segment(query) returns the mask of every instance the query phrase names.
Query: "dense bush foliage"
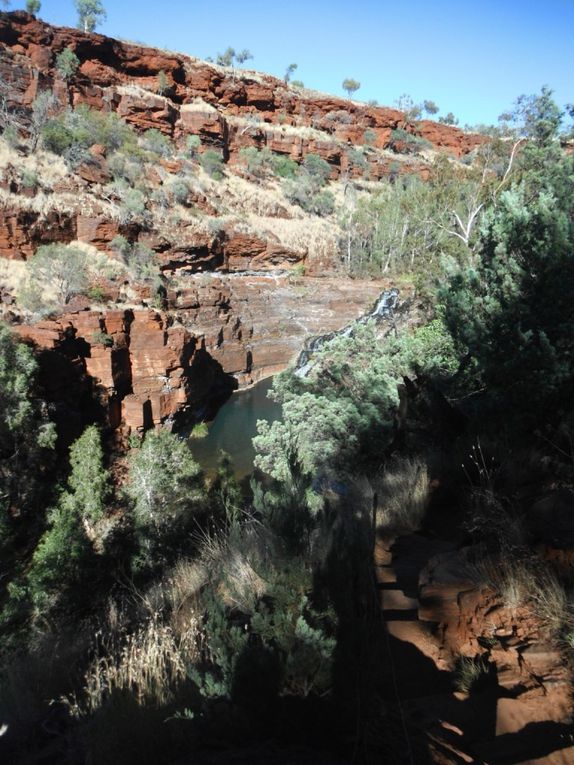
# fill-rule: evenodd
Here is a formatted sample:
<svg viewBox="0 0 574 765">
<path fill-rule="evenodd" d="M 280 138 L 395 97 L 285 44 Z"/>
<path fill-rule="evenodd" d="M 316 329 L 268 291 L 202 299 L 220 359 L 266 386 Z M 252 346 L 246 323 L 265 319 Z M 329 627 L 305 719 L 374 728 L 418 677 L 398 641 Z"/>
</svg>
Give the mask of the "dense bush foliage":
<svg viewBox="0 0 574 765">
<path fill-rule="evenodd" d="M 80 63 L 79 59 L 71 48 L 65 48 L 56 58 L 56 68 L 59 74 L 64 80 L 68 80 L 73 77 L 79 67 Z"/>
<path fill-rule="evenodd" d="M 135 132 L 114 112 L 102 112 L 93 110 L 84 105 L 80 105 L 73 110 L 67 110 L 48 120 L 43 126 L 41 132 L 43 144 L 50 151 L 63 156 L 73 165 L 87 160 L 89 156 L 88 150 L 92 145 L 97 144 L 102 146 L 111 153 L 115 151 L 132 152 L 137 150 L 137 141 Z"/>
<path fill-rule="evenodd" d="M 81 249 L 72 245 L 53 244 L 40 246 L 28 262 L 28 279 L 20 294 L 21 303 L 33 313 L 40 312 L 48 312 L 66 305 L 74 295 L 84 292 L 88 284 L 87 254 Z"/>
<path fill-rule="evenodd" d="M 453 272 L 447 287 L 439 293 L 446 307 L 445 318 L 455 340 L 466 347 L 477 367 L 480 382 L 506 407 L 511 403 L 519 418 L 554 420 L 573 383 L 574 367 L 570 353 L 574 311 L 569 295 L 574 285 L 574 191 L 572 158 L 564 157 L 552 163 L 553 146 L 543 131 L 546 148 L 525 150 L 522 157 L 522 179 L 504 193 L 483 218 L 476 260 L 467 268 Z"/>
<path fill-rule="evenodd" d="M 40 496 L 45 469 L 50 463 L 56 435 L 54 425 L 50 422 L 46 408 L 37 394 L 36 380 L 38 365 L 30 348 L 16 340 L 7 326 L 0 322 L 0 388 L 2 392 L 0 399 L 0 549 L 9 541 L 19 521 L 28 520 Z"/>
</svg>

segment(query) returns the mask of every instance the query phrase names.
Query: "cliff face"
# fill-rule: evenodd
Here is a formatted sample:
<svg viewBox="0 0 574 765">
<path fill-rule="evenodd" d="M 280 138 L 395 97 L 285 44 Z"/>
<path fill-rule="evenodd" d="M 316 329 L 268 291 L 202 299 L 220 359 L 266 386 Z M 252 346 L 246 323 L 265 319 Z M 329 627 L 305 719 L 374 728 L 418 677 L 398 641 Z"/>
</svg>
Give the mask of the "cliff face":
<svg viewBox="0 0 574 765">
<path fill-rule="evenodd" d="M 466 154 L 483 140 L 480 136 L 470 135 L 454 127 L 426 121 L 411 126 L 399 110 L 371 106 L 291 87 L 277 78 L 253 72 L 237 72 L 187 56 L 126 43 L 95 34 L 86 34 L 73 29 L 52 27 L 22 12 L 1 15 L 0 21 L 0 74 L 10 85 L 13 103 L 28 107 L 40 90 L 50 87 L 71 105 L 85 103 L 97 108 L 112 108 L 127 121 L 141 129 L 156 128 L 177 141 L 189 134 L 199 135 L 203 143 L 221 148 L 232 161 L 241 147 L 267 145 L 271 150 L 299 159 L 310 153 L 317 153 L 332 164 L 333 177 L 350 170 L 345 150 L 348 144 L 362 144 L 365 130 L 372 131 L 371 144 L 380 149 L 388 148 L 392 129 L 401 127 L 426 139 L 436 148 L 445 150 L 457 158 Z M 67 87 L 55 70 L 56 56 L 67 47 L 73 50 L 81 62 L 79 72 Z M 378 157 L 372 168 L 375 176 L 382 177 L 389 169 Z M 167 83 L 161 95 L 157 94 L 159 72 L 165 72 Z M 309 128 L 306 134 L 298 134 L 289 128 Z M 242 119 L 251 118 L 247 125 Z"/>
<path fill-rule="evenodd" d="M 49 89 L 55 94 L 59 110 L 84 104 L 103 112 L 114 111 L 139 134 L 153 127 L 169 139 L 174 153 L 142 168 L 147 196 L 144 217 L 121 215 L 113 187 L 114 165 L 103 146 L 93 145 L 81 162 L 71 165 L 48 153 L 3 149 L 0 164 L 0 314 L 18 324 L 17 331 L 44 349 L 64 354 L 101 390 L 111 423 L 133 429 L 173 419 L 178 413 L 194 408 L 227 385 L 246 385 L 284 369 L 297 354 L 307 336 L 337 330 L 368 309 L 386 282 L 347 280 L 340 267 L 341 213 L 345 203 L 345 184 L 352 180 L 374 187 L 379 179 L 408 172 L 427 177 L 433 156 L 442 151 L 457 159 L 473 150 L 483 139 L 449 126 L 423 121 L 411 125 L 398 110 L 370 106 L 294 88 L 270 76 L 211 65 L 194 58 L 49 25 L 25 13 L 0 14 L 0 81 L 8 110 L 17 115 L 25 134 L 35 97 Z M 26 262 L 39 246 L 56 242 L 77 244 L 89 251 L 99 270 L 95 284 L 100 298 L 76 297 L 61 316 L 27 327 L 14 297 L 26 272 Z M 311 153 L 328 161 L 338 210 L 319 218 L 290 203 L 273 179 L 256 177 L 246 169 L 239 153 L 243 147 L 266 148 L 299 164 Z M 111 244 L 118 235 L 152 253 L 163 287 L 160 310 L 149 283 L 133 281 Z M 198 155 L 212 148 L 222 153 L 225 171 L 223 183 L 212 180 L 185 151 L 188 136 L 198 137 Z M 392 150 L 391 132 L 398 127 L 427 141 L 427 150 L 407 155 Z M 57 73 L 56 56 L 69 47 L 81 61 L 77 72 L 66 81 Z M 186 199 L 176 206 L 170 188 L 183 177 L 189 185 Z M 362 164 L 356 164 L 352 151 L 360 145 Z M 167 83 L 158 94 L 159 74 L 164 72 Z"/>
<path fill-rule="evenodd" d="M 145 309 L 108 310 L 104 311 L 80 310 L 31 325 L 17 325 L 15 329 L 21 337 L 70 360 L 99 387 L 108 422 L 114 428 L 122 425 L 131 430 L 142 429 L 172 420 L 177 416 L 194 410 L 238 386 L 245 386 L 286 368 L 298 353 L 306 337 L 337 329 L 344 323 L 358 317 L 379 292 L 381 283 L 359 281 L 342 283 L 332 279 L 302 279 L 298 285 L 286 277 L 253 277 L 249 279 L 223 276 L 191 280 L 196 283 L 176 297 L 176 309 L 168 312 Z M 61 392 L 56 388 L 54 399 L 58 400 Z"/>
</svg>

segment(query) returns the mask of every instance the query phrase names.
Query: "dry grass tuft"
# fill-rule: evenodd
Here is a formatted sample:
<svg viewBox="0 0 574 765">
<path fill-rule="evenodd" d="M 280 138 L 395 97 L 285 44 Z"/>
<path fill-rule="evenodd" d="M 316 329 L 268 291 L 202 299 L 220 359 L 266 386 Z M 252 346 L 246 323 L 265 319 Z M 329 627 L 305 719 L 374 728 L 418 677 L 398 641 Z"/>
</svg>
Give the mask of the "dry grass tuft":
<svg viewBox="0 0 574 765">
<path fill-rule="evenodd" d="M 73 696 L 63 699 L 75 717 L 87 716 L 100 709 L 115 692 L 128 692 L 138 705 L 164 706 L 172 701 L 178 688 L 187 678 L 187 666 L 198 658 L 199 619 L 192 619 L 188 624 L 187 630 L 178 636 L 169 625 L 162 624 L 157 618 L 152 618 L 148 623 L 116 645 L 94 660 L 85 672 L 83 687 L 78 698 Z"/>
<path fill-rule="evenodd" d="M 426 464 L 420 458 L 407 458 L 397 460 L 387 466 L 383 474 L 374 485 L 378 500 L 377 517 L 377 524 L 382 530 L 405 533 L 419 529 L 424 518 L 430 495 L 429 478 Z"/>
<path fill-rule="evenodd" d="M 488 586 L 497 593 L 503 604 L 513 614 L 520 608 L 526 609 L 536 620 L 543 630 L 554 638 L 574 627 L 574 611 L 566 589 L 554 571 L 540 561 L 533 561 L 529 559 L 518 559 L 506 554 L 496 556 L 487 555 L 470 567 L 469 572 L 476 584 Z"/>
<path fill-rule="evenodd" d="M 204 536 L 202 548 L 202 563 L 206 570 L 212 573 L 212 578 L 217 579 L 219 592 L 226 605 L 236 607 L 248 613 L 254 608 L 255 604 L 267 591 L 268 584 L 259 572 L 269 570 L 266 564 L 271 549 L 270 542 L 263 528 L 254 524 L 239 535 L 219 533 Z"/>
<path fill-rule="evenodd" d="M 459 691 L 468 694 L 472 692 L 478 682 L 488 674 L 489 670 L 488 661 L 483 657 L 478 657 L 474 658 L 466 656 L 460 656 L 457 660 L 453 678 L 455 688 Z"/>
</svg>

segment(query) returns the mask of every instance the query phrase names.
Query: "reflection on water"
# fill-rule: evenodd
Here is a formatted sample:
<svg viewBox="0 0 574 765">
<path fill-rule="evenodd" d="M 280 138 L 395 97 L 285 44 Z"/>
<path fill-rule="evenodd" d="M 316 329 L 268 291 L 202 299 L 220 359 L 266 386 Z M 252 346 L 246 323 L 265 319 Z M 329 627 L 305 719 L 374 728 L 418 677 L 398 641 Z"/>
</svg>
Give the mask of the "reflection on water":
<svg viewBox="0 0 574 765">
<path fill-rule="evenodd" d="M 256 424 L 258 420 L 263 419 L 272 422 L 280 418 L 281 406 L 266 397 L 272 385 L 272 379 L 269 378 L 247 390 L 234 393 L 218 412 L 214 420 L 208 424 L 209 432 L 205 438 L 188 440 L 192 453 L 207 474 L 212 474 L 216 470 L 220 450 L 224 450 L 232 457 L 237 478 L 241 479 L 252 472 L 255 453 L 252 444 L 252 439 L 257 433 Z"/>
</svg>

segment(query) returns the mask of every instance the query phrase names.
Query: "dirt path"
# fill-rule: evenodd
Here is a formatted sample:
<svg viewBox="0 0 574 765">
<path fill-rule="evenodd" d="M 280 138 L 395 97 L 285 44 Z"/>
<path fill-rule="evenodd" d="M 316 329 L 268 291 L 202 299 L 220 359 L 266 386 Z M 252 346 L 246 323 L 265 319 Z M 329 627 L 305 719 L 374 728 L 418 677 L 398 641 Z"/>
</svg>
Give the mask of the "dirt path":
<svg viewBox="0 0 574 765">
<path fill-rule="evenodd" d="M 566 696 L 570 689 L 563 676 L 547 677 L 534 689 L 512 675 L 498 654 L 480 688 L 469 695 L 455 691 L 452 670 L 452 655 L 445 647 L 444 634 L 456 621 L 458 598 L 455 587 L 438 588 L 435 601 L 421 602 L 420 575 L 431 558 L 455 550 L 452 544 L 416 534 L 393 538 L 378 538 L 375 552 L 376 579 L 384 623 L 387 682 L 386 703 L 394 705 L 398 732 L 405 745 L 401 760 L 412 765 L 429 762 L 444 765 L 463 763 L 498 765 L 574 765 L 574 729 L 565 715 L 569 702 Z M 556 662 L 556 656 L 543 645 L 529 654 L 529 661 Z M 428 620 L 434 613 L 438 616 L 436 621 Z"/>
</svg>

